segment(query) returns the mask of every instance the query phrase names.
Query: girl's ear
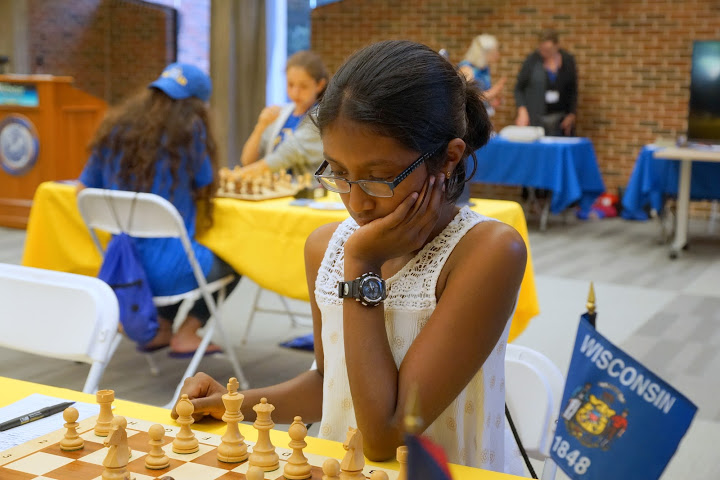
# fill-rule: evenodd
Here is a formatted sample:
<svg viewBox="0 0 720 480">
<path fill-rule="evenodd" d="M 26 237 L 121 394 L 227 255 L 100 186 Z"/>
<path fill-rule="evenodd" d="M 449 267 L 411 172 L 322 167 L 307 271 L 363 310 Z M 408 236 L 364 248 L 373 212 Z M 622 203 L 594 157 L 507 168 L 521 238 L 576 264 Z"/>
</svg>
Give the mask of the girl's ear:
<svg viewBox="0 0 720 480">
<path fill-rule="evenodd" d="M 466 146 L 465 142 L 459 138 L 455 138 L 448 143 L 445 166 L 443 167 L 446 178 L 449 178 L 464 154 Z"/>
</svg>

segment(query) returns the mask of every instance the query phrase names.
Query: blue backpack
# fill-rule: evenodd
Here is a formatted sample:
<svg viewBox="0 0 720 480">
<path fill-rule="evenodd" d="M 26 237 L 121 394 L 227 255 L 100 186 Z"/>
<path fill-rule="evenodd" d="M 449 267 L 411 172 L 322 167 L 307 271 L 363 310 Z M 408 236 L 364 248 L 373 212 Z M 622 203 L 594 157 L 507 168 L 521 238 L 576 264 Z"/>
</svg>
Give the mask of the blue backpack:
<svg viewBox="0 0 720 480">
<path fill-rule="evenodd" d="M 114 236 L 108 244 L 98 278 L 106 282 L 114 291 L 118 300 L 120 321 L 126 336 L 141 345 L 146 344 L 155 337 L 158 329 L 157 311 L 153 301 L 153 295 L 149 285 L 145 271 L 136 251 L 132 238 L 123 232 Z M 120 223 L 111 204 L 111 208 L 120 226 Z"/>
</svg>

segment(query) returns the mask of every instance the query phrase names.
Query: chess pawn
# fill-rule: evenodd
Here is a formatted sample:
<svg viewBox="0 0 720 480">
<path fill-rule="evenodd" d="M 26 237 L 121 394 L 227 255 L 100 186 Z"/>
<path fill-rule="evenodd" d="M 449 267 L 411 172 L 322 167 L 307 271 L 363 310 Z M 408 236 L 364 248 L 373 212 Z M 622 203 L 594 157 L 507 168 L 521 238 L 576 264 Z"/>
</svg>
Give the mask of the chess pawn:
<svg viewBox="0 0 720 480">
<path fill-rule="evenodd" d="M 322 466 L 323 475 L 322 480 L 339 480 L 340 467 L 340 463 L 336 459 L 332 458 L 327 458 L 324 462 Z"/>
<path fill-rule="evenodd" d="M 148 442 L 151 448 L 145 459 L 145 467 L 149 469 L 156 470 L 167 468 L 170 465 L 169 458 L 162 449 L 165 430 L 163 426 L 159 424 L 155 424 L 150 427 L 148 433 L 150 440 Z"/>
<path fill-rule="evenodd" d="M 377 470 L 373 471 L 370 477 L 370 480 L 389 480 L 388 474 L 385 472 L 381 470 Z"/>
<path fill-rule="evenodd" d="M 261 468 L 257 466 L 250 466 L 245 475 L 246 480 L 264 480 L 265 476 L 265 471 Z"/>
<path fill-rule="evenodd" d="M 190 428 L 190 425 L 195 422 L 192 416 L 194 411 L 194 407 L 187 394 L 183 394 L 176 405 L 176 411 L 178 415 L 176 421 L 181 427 L 174 440 L 172 446 L 172 452 L 179 454 L 190 454 L 199 451 L 199 442 Z"/>
<path fill-rule="evenodd" d="M 408 449 L 405 445 L 398 447 L 396 451 L 396 458 L 400 466 L 399 472 L 397 480 L 407 480 Z"/>
<path fill-rule="evenodd" d="M 78 434 L 77 429 L 78 425 L 77 421 L 79 414 L 76 408 L 72 407 L 67 407 L 63 413 L 63 417 L 66 422 L 64 426 L 67 430 L 63 438 L 60 442 L 60 448 L 64 451 L 73 451 L 82 449 L 84 446 L 84 441 Z"/>
<path fill-rule="evenodd" d="M 114 416 L 112 412 L 112 403 L 114 400 L 114 390 L 101 390 L 96 393 L 96 401 L 101 406 L 94 430 L 95 436 L 105 437 L 110 433 L 112 421 Z"/>
<path fill-rule="evenodd" d="M 221 419 L 227 423 L 227 429 L 217 450 L 217 457 L 219 461 L 230 463 L 238 463 L 244 461 L 248 458 L 248 450 L 243 437 L 238 428 L 238 423 L 242 421 L 244 417 L 240 411 L 245 396 L 237 392 L 239 385 L 237 379 L 232 377 L 227 385 L 228 393 L 222 396 L 222 400 L 225 407 L 225 413 Z"/>
<path fill-rule="evenodd" d="M 256 420 L 253 425 L 258 432 L 257 441 L 249 458 L 250 465 L 260 467 L 266 472 L 275 470 L 279 468 L 279 457 L 275 450 L 275 446 L 271 443 L 269 431 L 275 426 L 271 418 L 271 414 L 275 407 L 267 402 L 267 399 L 263 397 L 260 403 L 252 407 L 256 414 Z"/>
<path fill-rule="evenodd" d="M 307 435 L 307 430 L 300 416 L 296 416 L 288 431 L 290 438 L 289 447 L 293 450 L 292 455 L 288 458 L 283 471 L 283 476 L 289 480 L 300 480 L 312 477 L 311 467 L 307 459 L 303 454 L 303 450 L 307 445 L 304 439 Z"/>
</svg>

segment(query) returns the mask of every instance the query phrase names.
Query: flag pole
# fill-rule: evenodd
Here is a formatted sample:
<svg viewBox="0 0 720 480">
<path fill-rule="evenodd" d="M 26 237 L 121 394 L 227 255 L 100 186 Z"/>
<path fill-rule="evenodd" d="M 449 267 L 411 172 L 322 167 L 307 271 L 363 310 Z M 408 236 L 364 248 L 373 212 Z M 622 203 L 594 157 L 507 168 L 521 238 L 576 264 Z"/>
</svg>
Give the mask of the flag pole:
<svg viewBox="0 0 720 480">
<path fill-rule="evenodd" d="M 596 308 L 596 300 L 593 281 L 591 281 L 586 305 L 588 320 L 592 327 L 596 329 L 596 315 L 597 317 Z"/>
</svg>

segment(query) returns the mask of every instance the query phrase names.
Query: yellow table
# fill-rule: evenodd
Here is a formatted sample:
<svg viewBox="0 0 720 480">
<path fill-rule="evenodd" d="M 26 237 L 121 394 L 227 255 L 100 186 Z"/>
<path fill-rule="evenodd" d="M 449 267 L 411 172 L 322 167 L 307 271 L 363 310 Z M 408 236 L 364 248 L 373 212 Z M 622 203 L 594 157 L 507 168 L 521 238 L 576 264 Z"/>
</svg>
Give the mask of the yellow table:
<svg viewBox="0 0 720 480">
<path fill-rule="evenodd" d="M 197 239 L 230 264 L 239 273 L 248 277 L 264 288 L 295 299 L 309 300 L 305 277 L 303 248 L 308 235 L 321 225 L 347 218 L 347 210 L 320 210 L 290 205 L 292 198 L 253 202 L 218 197 L 215 201 L 214 225 Z M 36 191 L 29 219 L 22 265 L 96 276 L 101 259 L 81 218 L 76 205 L 75 186 L 53 182 L 47 182 L 40 185 Z M 528 249 L 528 262 L 510 332 L 510 341 L 518 336 L 539 311 L 525 217 L 519 204 L 507 201 L 473 199 L 474 210 L 513 226 L 525 239 Z"/>
<path fill-rule="evenodd" d="M 95 396 L 71 390 L 0 377 L 0 408 L 22 399 L 34 393 L 70 400 L 95 403 Z M 117 399 L 114 403 L 114 414 L 164 424 L 174 424 L 167 410 L 160 408 Z M 522 478 L 516 476 L 455 465 L 450 465 L 451 472 L 454 480 L 510 480 Z M 310 437 L 305 438 L 308 445 L 305 451 L 314 454 L 342 459 L 345 453 L 341 443 Z M 224 423 L 216 420 L 209 419 L 193 425 L 193 429 L 220 435 L 224 433 Z M 271 438 L 274 445 L 285 446 L 289 441 L 289 435 L 285 432 L 271 430 Z M 239 424 L 240 432 L 250 441 L 255 441 L 257 437 L 255 429 L 247 424 Z M 381 466 L 388 469 L 398 470 L 398 465 L 396 461 L 379 463 L 367 461 L 368 464 Z M 58 429 L 62 428 L 63 420 L 58 418 Z"/>
</svg>

